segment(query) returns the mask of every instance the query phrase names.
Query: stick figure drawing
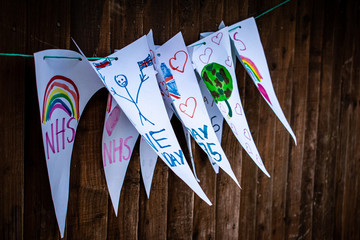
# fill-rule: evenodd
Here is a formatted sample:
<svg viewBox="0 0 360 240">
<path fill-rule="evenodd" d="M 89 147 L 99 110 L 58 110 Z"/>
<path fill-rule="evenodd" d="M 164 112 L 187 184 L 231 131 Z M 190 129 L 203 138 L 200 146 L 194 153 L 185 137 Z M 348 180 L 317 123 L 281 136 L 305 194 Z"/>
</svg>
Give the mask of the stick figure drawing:
<svg viewBox="0 0 360 240">
<path fill-rule="evenodd" d="M 140 119 L 142 125 L 144 125 L 143 120 L 143 119 L 153 125 L 155 124 L 153 123 L 143 115 L 138 105 L 138 99 L 140 91 L 141 88 L 143 83 L 150 77 L 145 75 L 147 74 L 143 74 L 142 69 L 144 68 L 152 65 L 152 63 L 150 53 L 147 58 L 145 60 L 138 62 L 141 74 L 139 74 L 140 79 L 140 83 L 138 89 L 135 100 L 127 88 L 128 82 L 128 81 L 127 77 L 123 74 L 115 75 L 114 80 L 117 84 L 117 85 L 126 90 L 128 97 L 127 96 L 123 96 L 117 93 L 115 89 L 112 86 L 111 91 L 112 94 L 120 97 L 134 104 L 136 108 L 138 111 Z"/>
</svg>

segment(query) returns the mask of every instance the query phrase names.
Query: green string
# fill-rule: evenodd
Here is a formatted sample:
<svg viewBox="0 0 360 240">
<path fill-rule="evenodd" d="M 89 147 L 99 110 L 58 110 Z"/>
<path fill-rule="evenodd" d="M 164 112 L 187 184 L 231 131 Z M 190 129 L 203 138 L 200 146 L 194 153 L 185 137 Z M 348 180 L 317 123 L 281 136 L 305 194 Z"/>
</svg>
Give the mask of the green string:
<svg viewBox="0 0 360 240">
<path fill-rule="evenodd" d="M 0 56 L 12 56 L 27 57 L 35 57 L 32 55 L 21 54 L 9 53 L 0 53 Z"/>
<path fill-rule="evenodd" d="M 286 3 L 287 3 L 291 0 L 287 0 L 283 2 L 282 2 L 275 6 L 270 9 L 269 9 L 266 11 L 262 13 L 255 17 L 254 18 L 256 19 L 272 11 Z M 230 29 L 229 32 L 230 32 L 240 27 L 240 28 L 242 27 L 238 26 L 237 27 Z"/>
<path fill-rule="evenodd" d="M 272 8 L 266 11 L 255 17 L 255 19 L 256 19 L 270 12 L 286 3 L 290 1 L 291 0 L 287 0 L 285 1 L 281 3 L 280 3 Z"/>
<path fill-rule="evenodd" d="M 254 17 L 255 19 L 259 18 L 264 15 L 272 11 L 286 3 L 290 2 L 292 0 L 286 0 L 271 8 L 255 17 Z M 35 57 L 32 55 L 21 54 L 9 53 L 0 53 L 0 56 L 9 56 L 28 57 Z M 49 58 L 53 58 L 72 59 L 77 59 L 81 61 L 82 59 L 78 57 L 74 57 L 56 56 L 44 56 L 44 59 Z M 87 57 L 88 60 L 99 60 L 107 57 Z M 199 45 L 206 44 L 205 42 L 203 42 L 196 44 L 189 47 L 194 47 Z M 229 32 L 230 32 L 242 26 L 237 26 L 237 27 L 230 29 Z M 118 58 L 116 57 L 108 57 L 109 59 L 113 59 L 118 60 Z"/>
</svg>

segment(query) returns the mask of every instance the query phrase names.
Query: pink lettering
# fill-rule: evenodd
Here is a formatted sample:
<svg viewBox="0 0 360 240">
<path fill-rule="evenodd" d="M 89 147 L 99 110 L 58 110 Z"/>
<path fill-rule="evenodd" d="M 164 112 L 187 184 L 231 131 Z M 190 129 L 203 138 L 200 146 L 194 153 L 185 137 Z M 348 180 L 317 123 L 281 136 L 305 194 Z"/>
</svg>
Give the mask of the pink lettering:
<svg viewBox="0 0 360 240">
<path fill-rule="evenodd" d="M 49 145 L 53 153 L 55 153 L 54 143 L 53 128 L 53 124 L 51 124 L 51 130 L 52 144 L 50 141 L 48 134 L 48 132 L 46 132 L 46 142 L 45 140 L 46 144 L 47 153 L 47 157 L 49 160 Z"/>
<path fill-rule="evenodd" d="M 58 128 L 58 120 L 60 119 L 56 119 L 56 134 L 57 148 L 57 152 L 59 152 L 59 142 L 58 135 L 61 134 L 62 134 L 62 140 L 63 146 L 62 144 L 62 149 L 65 149 L 65 118 L 63 118 L 62 125 L 62 130 L 59 131 Z"/>
<path fill-rule="evenodd" d="M 117 150 L 119 153 L 119 161 L 122 162 L 122 150 L 123 140 L 121 137 L 120 139 L 119 143 L 120 142 L 118 147 L 115 146 L 116 142 L 117 141 L 113 140 L 113 160 L 115 163 L 116 159 L 115 157 Z"/>
<path fill-rule="evenodd" d="M 125 160 L 129 160 L 129 159 L 131 155 L 131 148 L 127 145 L 127 141 L 132 138 L 134 137 L 132 136 L 130 136 L 126 138 L 124 142 L 124 148 L 125 146 L 128 150 L 128 156 L 127 157 L 123 156 L 124 161 Z"/>
<path fill-rule="evenodd" d="M 67 123 L 67 128 L 71 130 L 72 132 L 72 136 L 70 141 L 68 137 L 67 138 L 68 143 L 74 142 L 73 141 L 75 137 L 75 129 L 70 126 L 71 121 L 76 119 L 73 117 L 71 117 Z"/>
<path fill-rule="evenodd" d="M 108 157 L 110 165 L 112 162 L 111 154 L 112 152 L 112 143 L 110 140 L 110 146 L 108 150 L 106 143 L 104 141 L 104 151 L 103 162 L 105 168 L 106 166 L 106 156 Z"/>
</svg>

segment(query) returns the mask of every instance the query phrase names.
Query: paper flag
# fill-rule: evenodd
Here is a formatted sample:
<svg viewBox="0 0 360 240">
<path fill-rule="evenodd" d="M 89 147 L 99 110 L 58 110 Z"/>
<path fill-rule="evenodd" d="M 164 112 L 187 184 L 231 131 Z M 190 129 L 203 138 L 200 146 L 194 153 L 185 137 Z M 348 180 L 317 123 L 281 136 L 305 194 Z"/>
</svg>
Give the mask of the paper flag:
<svg viewBox="0 0 360 240">
<path fill-rule="evenodd" d="M 158 155 L 151 147 L 146 141 L 144 138 L 141 138 L 140 145 L 140 162 L 141 172 L 145 189 L 148 198 L 150 197 L 150 193 L 153 177 L 154 171 L 156 166 Z"/>
<path fill-rule="evenodd" d="M 232 170 L 229 162 L 218 140 L 208 115 L 194 71 L 181 32 L 154 51 L 156 60 L 155 69 L 159 72 L 163 79 L 163 84 L 166 88 L 167 94 L 171 96 L 173 108 L 179 118 L 186 127 L 194 139 L 207 154 L 214 161 L 239 185 L 235 175 Z"/>
<path fill-rule="evenodd" d="M 178 176 L 201 198 L 206 202 L 211 205 L 211 203 L 194 177 L 177 140 L 166 112 L 156 79 L 152 59 L 145 35 L 128 46 L 114 53 L 103 60 L 96 61 L 91 63 L 93 68 L 98 74 L 105 85 L 128 118 L 142 136 L 157 153 L 160 157 L 174 172 Z"/>
<path fill-rule="evenodd" d="M 119 106 L 113 98 L 111 94 L 109 94 L 107 103 L 104 126 L 102 141 L 102 153 L 104 170 L 107 184 L 110 196 L 116 214 L 117 216 L 120 194 L 124 180 L 127 168 L 129 164 L 134 147 L 139 134 L 138 132 L 130 122 Z"/>
<path fill-rule="evenodd" d="M 260 38 L 256 23 L 254 18 L 248 18 L 229 27 L 230 30 L 229 35 L 236 49 L 237 56 L 240 61 L 247 71 L 260 93 L 279 119 L 288 131 L 296 144 L 296 137 L 284 115 L 275 93 L 262 44 Z"/>
<path fill-rule="evenodd" d="M 65 224 L 68 203 L 69 189 L 70 165 L 73 146 L 78 123 L 85 106 L 94 93 L 103 87 L 97 76 L 88 64 L 86 63 L 81 55 L 75 52 L 67 50 L 46 50 L 34 54 L 36 73 L 37 88 L 39 103 L 41 124 L 43 141 L 51 191 L 53 201 L 57 220 L 62 238 L 64 236 Z M 60 56 L 65 58 L 43 58 L 46 56 Z"/>
<path fill-rule="evenodd" d="M 222 138 L 223 126 L 223 121 L 224 119 L 215 102 L 204 82 L 200 79 L 199 84 L 206 108 L 210 118 L 212 126 L 220 143 L 221 143 Z M 219 171 L 219 167 L 216 163 L 215 161 L 211 161 L 211 158 L 210 160 L 211 162 L 215 172 L 218 173 Z"/>
<path fill-rule="evenodd" d="M 231 128 L 234 134 L 244 149 L 263 172 L 268 176 L 270 176 L 266 170 L 251 134 L 241 102 L 237 84 L 234 65 L 232 60 L 231 51 L 230 40 L 228 36 L 228 27 L 224 28 L 191 45 L 195 46 L 193 53 L 193 62 L 198 72 L 199 73 L 225 119 Z"/>
</svg>

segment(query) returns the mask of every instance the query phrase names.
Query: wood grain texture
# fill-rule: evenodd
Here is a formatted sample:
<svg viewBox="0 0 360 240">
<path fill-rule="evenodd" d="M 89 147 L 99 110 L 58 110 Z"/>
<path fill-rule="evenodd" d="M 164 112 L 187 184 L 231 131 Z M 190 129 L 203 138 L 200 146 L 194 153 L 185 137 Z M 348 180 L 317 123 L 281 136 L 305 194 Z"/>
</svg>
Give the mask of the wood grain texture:
<svg viewBox="0 0 360 240">
<path fill-rule="evenodd" d="M 240 95 L 252 134 L 271 178 L 267 178 L 256 166 L 237 141 L 225 122 L 222 146 L 243 189 L 239 189 L 223 171 L 216 175 L 203 151 L 193 142 L 193 151 L 200 184 L 214 205 L 210 207 L 200 199 L 159 159 L 155 171 L 150 199 L 147 199 L 140 174 L 138 141 L 128 168 L 120 198 L 118 218 L 115 216 L 106 185 L 101 158 L 101 142 L 107 93 L 105 89 L 99 91 L 89 102 L 79 124 L 72 157 L 69 201 L 65 239 L 324 239 L 360 239 L 360 188 L 359 184 L 360 154 L 358 147 L 360 143 L 360 3 L 354 0 L 318 1 L 305 0 L 290 2 L 256 20 L 276 93 L 284 114 L 296 134 L 298 142 L 296 147 L 289 134 L 262 98 L 241 65 L 237 64 L 236 72 Z M 39 1 L 24 0 L 15 2 L 7 1 L 0 2 L 0 52 L 31 53 L 51 48 L 75 49 L 69 36 L 73 37 L 87 56 L 106 56 L 116 49 L 121 49 L 153 29 L 155 44 L 162 44 L 181 30 L 186 44 L 197 41 L 200 32 L 216 31 L 221 20 L 230 25 L 251 16 L 256 16 L 280 2 L 276 0 L 238 1 L 224 0 L 182 1 L 178 0 L 162 1 L 143 0 Z M 0 182 L 2 189 L 0 196 L 0 239 L 60 239 L 51 196 L 41 135 L 34 65 L 33 59 L 0 56 L 0 100 L 3 110 L 0 116 L 1 132 L 0 137 Z M 186 156 L 189 161 L 180 121 L 172 120 L 173 125 Z"/>
<path fill-rule="evenodd" d="M 0 184 L 2 188 L 0 192 L 0 239 L 23 239 L 24 209 L 24 160 L 25 130 L 24 126 L 25 112 L 25 67 L 26 59 L 20 58 L 14 58 L 0 57 L 1 64 L 0 67 L 0 102 L 2 106 L 2 112 L 0 116 L 0 124 L 1 128 L 0 133 L 0 154 L 1 158 L 0 165 Z M 0 7 L 3 11 L 0 17 L 0 30 L 2 37 L 0 41 L 0 52 L 9 52 L 26 51 L 26 34 L 25 30 L 26 26 L 26 4 L 19 4 L 5 1 L 0 3 Z M 19 79 L 15 82 L 13 79 Z M 17 13 L 21 14 L 17 17 Z"/>
</svg>

